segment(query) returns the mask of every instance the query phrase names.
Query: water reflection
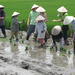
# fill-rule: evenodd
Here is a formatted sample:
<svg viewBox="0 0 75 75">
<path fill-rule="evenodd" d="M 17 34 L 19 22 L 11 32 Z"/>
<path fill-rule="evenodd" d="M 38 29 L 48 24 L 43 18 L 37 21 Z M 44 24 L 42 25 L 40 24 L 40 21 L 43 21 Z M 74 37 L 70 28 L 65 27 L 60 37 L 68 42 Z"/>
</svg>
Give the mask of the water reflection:
<svg viewBox="0 0 75 75">
<path fill-rule="evenodd" d="M 12 49 L 10 44 L 8 43 L 7 42 L 5 46 L 4 49 L 5 47 L 4 51 L 7 53 L 11 53 L 11 49 Z"/>
<path fill-rule="evenodd" d="M 75 75 L 75 71 L 74 64 L 74 55 L 72 51 L 71 54 L 67 55 L 67 64 L 68 64 L 66 68 L 65 67 L 65 71 L 64 75 Z"/>
<path fill-rule="evenodd" d="M 5 46 L 6 46 L 4 42 L 0 42 L 0 50 L 4 50 Z"/>
<path fill-rule="evenodd" d="M 13 53 L 12 52 L 20 57 L 26 57 L 24 58 L 29 57 L 30 57 L 34 59 L 39 59 L 37 60 L 43 61 L 48 64 L 52 64 L 53 63 L 60 66 L 65 66 L 68 62 L 68 67 L 73 67 L 73 56 L 74 56 L 72 52 L 69 56 L 68 54 L 66 58 L 66 56 L 62 56 L 60 55 L 60 51 L 59 50 L 56 52 L 52 52 L 50 51 L 50 47 L 48 47 L 45 49 L 41 48 L 40 50 L 38 47 L 35 47 L 33 41 L 32 44 L 29 46 L 28 44 L 28 50 L 27 51 L 25 50 L 27 46 L 26 44 L 22 44 L 21 42 L 21 44 L 16 42 L 14 43 L 10 43 L 8 42 L 4 44 L 5 50 L 4 48 L 5 52 L 9 53 Z M 2 41 L 0 44 L 1 45 L 2 45 Z M 59 56 L 59 57 L 58 58 L 58 56 Z"/>
<path fill-rule="evenodd" d="M 12 52 L 16 53 L 18 50 L 18 43 L 16 42 L 14 43 L 10 43 L 11 49 Z"/>
<path fill-rule="evenodd" d="M 73 52 L 71 54 L 67 56 L 68 62 L 68 67 L 71 68 L 72 68 L 74 63 L 73 62 L 74 55 Z"/>
<path fill-rule="evenodd" d="M 58 51 L 56 52 L 57 56 L 60 56 L 60 51 Z"/>
<path fill-rule="evenodd" d="M 46 60 L 45 60 L 47 64 L 52 64 L 53 56 L 53 54 L 51 54 L 50 49 L 51 48 L 47 48 L 46 51 Z"/>
<path fill-rule="evenodd" d="M 29 41 L 32 42 L 28 44 L 24 44 L 15 42 L 11 43 L 7 42 L 2 42 L 0 43 L 1 49 L 2 51 L 4 48 L 5 54 L 11 55 L 11 53 L 13 53 L 12 57 L 16 59 L 17 59 L 17 61 L 27 58 L 25 59 L 30 58 L 31 58 L 35 60 L 35 58 L 38 62 L 39 61 L 46 63 L 47 65 L 47 67 L 45 66 L 48 70 L 50 69 L 51 70 L 50 66 L 48 66 L 48 64 L 53 64 L 62 68 L 63 66 L 65 68 L 64 75 L 75 75 L 74 70 L 75 72 L 74 63 L 74 57 L 73 52 L 74 51 L 70 50 L 67 51 L 71 51 L 69 55 L 69 52 L 66 52 L 68 53 L 64 56 L 61 55 L 60 50 L 56 51 L 58 52 L 52 51 L 51 52 L 50 47 L 45 48 L 47 49 L 43 48 L 40 48 L 40 49 L 36 46 L 38 45 L 36 42 L 36 45 L 33 41 Z M 28 47 L 28 50 L 26 50 L 26 47 Z M 44 66 L 43 63 L 42 65 Z M 67 49 L 69 49 L 68 47 Z"/>
</svg>

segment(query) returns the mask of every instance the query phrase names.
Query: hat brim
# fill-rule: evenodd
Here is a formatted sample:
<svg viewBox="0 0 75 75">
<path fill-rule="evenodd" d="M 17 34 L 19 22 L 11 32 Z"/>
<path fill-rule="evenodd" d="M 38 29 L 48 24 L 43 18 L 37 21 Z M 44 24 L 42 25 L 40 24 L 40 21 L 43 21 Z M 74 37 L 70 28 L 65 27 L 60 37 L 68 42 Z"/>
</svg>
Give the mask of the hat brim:
<svg viewBox="0 0 75 75">
<path fill-rule="evenodd" d="M 67 25 L 71 23 L 74 19 L 74 17 L 72 16 L 66 16 L 63 22 L 64 25 Z"/>
<path fill-rule="evenodd" d="M 4 8 L 6 7 L 0 7 L 0 9 Z"/>
<path fill-rule="evenodd" d="M 30 9 L 34 10 L 32 9 L 37 9 L 39 7 L 35 7 Z"/>
<path fill-rule="evenodd" d="M 12 15 L 12 17 L 21 15 L 19 14 L 15 14 L 17 15 Z"/>
</svg>

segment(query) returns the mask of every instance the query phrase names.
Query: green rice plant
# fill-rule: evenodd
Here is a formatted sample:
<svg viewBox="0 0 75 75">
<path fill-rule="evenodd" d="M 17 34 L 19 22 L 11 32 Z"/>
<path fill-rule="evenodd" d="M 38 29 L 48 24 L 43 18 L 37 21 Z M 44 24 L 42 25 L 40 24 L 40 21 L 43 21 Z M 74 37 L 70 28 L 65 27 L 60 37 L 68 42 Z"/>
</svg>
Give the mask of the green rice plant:
<svg viewBox="0 0 75 75">
<path fill-rule="evenodd" d="M 57 13 L 58 15 L 57 8 L 59 8 L 61 6 L 65 6 L 68 10 L 69 15 L 73 15 L 74 17 L 75 13 L 75 10 L 74 12 L 75 6 L 75 0 L 0 0 L 0 4 L 4 5 L 5 7 L 6 16 L 5 21 L 6 19 L 6 25 L 5 23 L 6 27 L 6 28 L 10 28 L 11 18 L 12 13 L 15 11 L 17 11 L 21 13 L 21 16 L 20 14 L 19 19 L 20 21 L 25 20 L 25 24 L 21 24 L 21 29 L 23 30 L 27 29 L 24 27 L 27 27 L 26 23 L 29 13 L 31 10 L 31 8 L 33 4 L 37 4 L 44 7 L 46 10 L 48 17 L 48 21 L 47 24 L 49 33 L 50 32 L 52 27 L 56 25 L 61 25 L 61 23 L 57 22 L 59 23 L 53 22 L 52 21 L 53 19 L 57 19 Z"/>
</svg>

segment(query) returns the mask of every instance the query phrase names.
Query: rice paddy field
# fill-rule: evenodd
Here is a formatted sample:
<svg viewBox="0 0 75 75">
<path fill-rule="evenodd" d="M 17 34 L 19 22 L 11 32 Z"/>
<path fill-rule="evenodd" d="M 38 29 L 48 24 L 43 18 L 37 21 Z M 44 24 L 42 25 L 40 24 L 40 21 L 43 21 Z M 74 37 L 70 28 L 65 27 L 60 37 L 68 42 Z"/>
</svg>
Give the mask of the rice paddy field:
<svg viewBox="0 0 75 75">
<path fill-rule="evenodd" d="M 5 21 L 6 23 L 6 27 L 9 28 L 10 26 L 11 20 L 11 16 L 14 11 L 17 11 L 21 13 L 20 17 L 19 15 L 19 19 L 20 21 L 24 20 L 25 22 L 25 24 L 21 24 L 21 29 L 26 29 L 25 26 L 26 28 L 26 23 L 29 13 L 31 10 L 31 8 L 33 4 L 37 4 L 44 7 L 46 10 L 48 17 L 48 24 L 47 22 L 48 29 L 49 31 L 52 27 L 52 26 L 56 25 L 60 25 L 60 23 L 56 23 L 52 22 L 53 19 L 57 19 L 57 13 L 58 15 L 57 11 L 57 7 L 58 8 L 61 6 L 65 6 L 68 10 L 68 14 L 71 15 L 75 16 L 75 5 L 74 7 L 75 3 L 75 0 L 0 0 L 0 4 L 5 6 L 6 17 Z"/>
</svg>

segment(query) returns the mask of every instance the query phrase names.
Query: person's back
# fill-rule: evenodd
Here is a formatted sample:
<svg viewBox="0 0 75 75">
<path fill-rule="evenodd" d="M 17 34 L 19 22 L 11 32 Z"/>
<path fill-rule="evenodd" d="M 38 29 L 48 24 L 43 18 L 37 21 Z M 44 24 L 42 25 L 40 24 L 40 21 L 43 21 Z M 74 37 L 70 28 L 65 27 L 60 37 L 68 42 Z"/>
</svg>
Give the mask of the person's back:
<svg viewBox="0 0 75 75">
<path fill-rule="evenodd" d="M 73 20 L 72 23 L 72 30 L 75 31 L 75 20 Z"/>
<path fill-rule="evenodd" d="M 19 30 L 19 23 L 17 19 L 18 18 L 13 17 L 15 18 L 12 18 L 11 30 L 11 31 L 16 32 L 20 31 Z"/>
<path fill-rule="evenodd" d="M 30 21 L 30 25 L 36 25 L 36 21 L 35 21 L 37 17 L 37 16 L 40 14 L 35 11 L 31 11 L 29 15 Z"/>
</svg>

